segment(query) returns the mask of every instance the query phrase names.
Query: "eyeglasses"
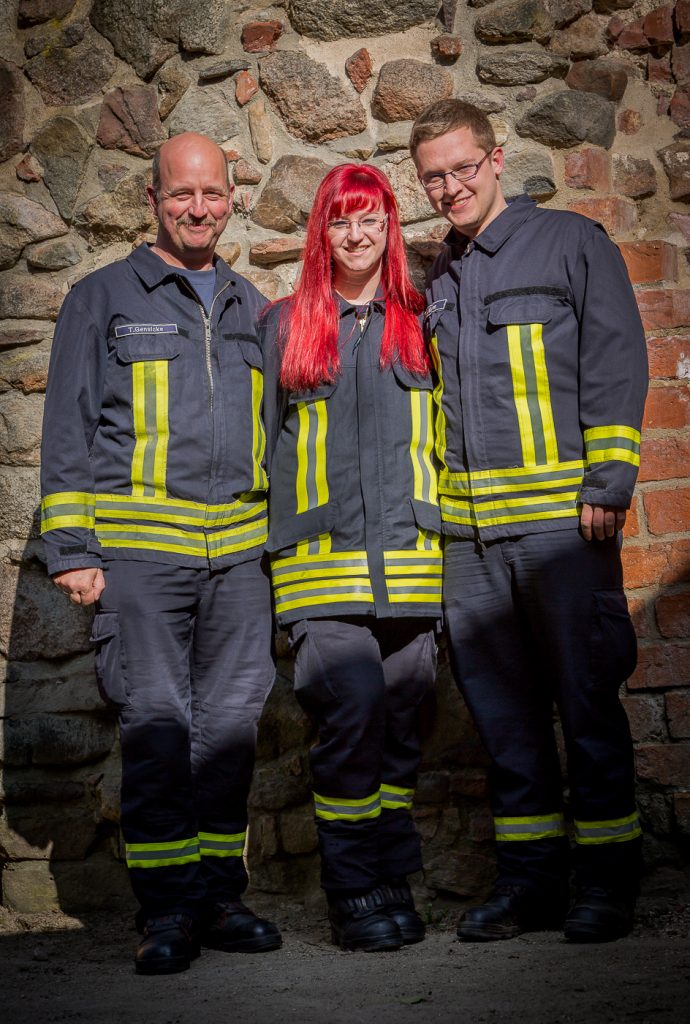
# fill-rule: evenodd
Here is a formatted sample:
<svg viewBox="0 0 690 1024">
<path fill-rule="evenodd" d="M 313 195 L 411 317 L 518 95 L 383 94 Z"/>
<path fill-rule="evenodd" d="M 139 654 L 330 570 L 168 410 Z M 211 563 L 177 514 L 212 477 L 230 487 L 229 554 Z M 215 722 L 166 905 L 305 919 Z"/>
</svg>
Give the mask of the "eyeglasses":
<svg viewBox="0 0 690 1024">
<path fill-rule="evenodd" d="M 427 192 L 432 192 L 437 191 L 446 187 L 446 179 L 449 177 L 455 181 L 462 182 L 471 180 L 476 177 L 481 166 L 491 154 L 493 150 L 486 153 L 484 157 L 477 163 L 466 164 L 452 170 L 444 172 L 433 172 L 419 177 L 420 182 Z"/>
<path fill-rule="evenodd" d="M 388 214 L 381 217 L 372 215 L 356 220 L 339 219 L 328 223 L 327 227 L 330 234 L 335 237 L 343 237 L 349 233 L 356 224 L 364 234 L 370 237 L 374 237 L 378 234 L 383 231 L 388 219 Z"/>
</svg>

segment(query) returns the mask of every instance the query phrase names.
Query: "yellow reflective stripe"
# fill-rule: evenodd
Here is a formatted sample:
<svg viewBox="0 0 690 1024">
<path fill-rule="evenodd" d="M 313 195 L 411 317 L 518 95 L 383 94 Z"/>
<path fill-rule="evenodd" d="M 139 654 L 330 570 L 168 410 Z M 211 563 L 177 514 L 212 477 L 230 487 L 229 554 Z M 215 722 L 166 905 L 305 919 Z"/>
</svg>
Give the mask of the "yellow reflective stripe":
<svg viewBox="0 0 690 1024">
<path fill-rule="evenodd" d="M 156 497 L 165 496 L 169 431 L 168 414 L 169 360 L 152 360 L 132 363 L 132 403 L 135 444 L 132 459 L 132 496 L 152 495 Z"/>
<path fill-rule="evenodd" d="M 265 432 L 261 416 L 261 408 L 263 393 L 263 373 L 258 369 L 252 366 L 251 370 L 252 388 L 252 417 L 253 439 L 252 447 L 254 470 L 253 485 L 255 490 L 265 489 L 267 485 L 267 479 L 263 464 L 266 442 Z"/>
<path fill-rule="evenodd" d="M 397 787 L 392 786 L 385 784 L 381 784 L 381 808 L 394 810 L 397 809 L 411 809 L 414 795 L 414 789 Z"/>
<path fill-rule="evenodd" d="M 421 414 L 421 392 L 417 389 L 411 389 L 409 394 L 410 400 L 411 424 L 410 455 L 413 472 L 413 496 L 417 499 L 423 500 L 423 473 L 420 458 Z"/>
<path fill-rule="evenodd" d="M 237 523 L 262 513 L 266 514 L 267 502 L 262 492 L 257 492 L 259 496 L 258 500 L 250 500 L 255 492 L 248 492 L 236 502 L 226 505 L 209 505 L 188 501 L 162 497 L 122 495 L 105 493 L 96 495 L 96 514 L 99 520 L 112 519 L 130 519 L 144 522 L 151 521 L 209 528 Z"/>
<path fill-rule="evenodd" d="M 57 492 L 46 496 L 42 499 L 40 508 L 41 518 L 41 535 L 53 529 L 62 529 L 78 527 L 93 530 L 95 525 L 94 507 L 95 503 L 95 495 L 85 492 Z"/>
<path fill-rule="evenodd" d="M 410 455 L 413 473 L 413 498 L 427 502 L 436 503 L 438 499 L 437 474 L 431 459 L 433 444 L 432 413 L 432 397 L 429 392 L 418 389 L 410 389 L 411 428 Z M 431 538 L 427 530 L 419 528 L 416 547 L 421 550 L 431 547 Z"/>
<path fill-rule="evenodd" d="M 327 503 L 329 499 L 329 493 L 326 474 L 326 445 L 327 423 L 327 412 L 325 400 L 319 400 L 313 404 L 316 406 L 317 428 L 315 442 L 315 479 L 317 494 L 317 505 L 319 506 Z"/>
<path fill-rule="evenodd" d="M 137 867 L 144 868 L 164 867 L 200 861 L 199 844 L 198 836 L 190 839 L 149 843 L 125 843 L 125 849 L 126 861 L 129 868 Z"/>
<path fill-rule="evenodd" d="M 524 465 L 534 465 L 536 461 L 535 448 L 531 414 L 529 406 L 527 385 L 523 360 L 520 325 L 507 325 L 508 347 L 515 403 Z"/>
<path fill-rule="evenodd" d="M 156 439 L 153 463 L 153 481 L 154 493 L 156 497 L 165 496 L 166 490 L 167 459 L 169 439 L 168 399 L 169 391 L 169 360 L 161 360 L 154 363 L 155 373 L 155 407 Z"/>
<path fill-rule="evenodd" d="M 246 832 L 234 834 L 220 834 L 204 832 L 199 832 L 200 856 L 224 857 L 239 857 L 243 855 L 246 838 Z"/>
<path fill-rule="evenodd" d="M 543 339 L 542 324 L 531 324 L 531 340 L 537 386 L 537 397 L 540 411 L 546 456 L 546 463 L 558 462 L 558 450 L 556 434 L 550 395 L 550 390 Z"/>
<path fill-rule="evenodd" d="M 297 444 L 296 498 L 298 514 L 307 510 L 328 503 L 329 493 L 326 474 L 326 450 L 327 412 L 325 400 L 321 399 L 312 402 L 297 402 L 299 425 Z"/>
<path fill-rule="evenodd" d="M 132 406 L 135 443 L 131 467 L 132 495 L 141 495 L 145 493 L 143 482 L 143 467 L 148 438 L 146 429 L 145 386 L 145 362 L 134 362 L 132 366 Z"/>
<path fill-rule="evenodd" d="M 308 509 L 307 479 L 308 461 L 309 415 L 307 403 L 301 402 L 297 404 L 299 427 L 297 442 L 297 462 L 296 485 L 297 514 L 302 513 Z"/>
<path fill-rule="evenodd" d="M 283 613 L 298 608 L 310 608 L 328 605 L 352 603 L 373 604 L 374 600 L 373 595 L 369 590 L 361 590 L 344 593 L 332 593 L 328 592 L 326 596 L 321 595 L 314 597 L 301 597 L 292 601 L 276 600 L 276 612 Z"/>
<path fill-rule="evenodd" d="M 441 488 L 450 486 L 454 491 L 468 482 L 487 481 L 510 484 L 512 490 L 516 485 L 513 479 L 521 477 L 528 482 L 532 480 L 541 481 L 545 484 L 556 478 L 558 474 L 569 473 L 584 469 L 584 460 L 571 460 L 535 467 L 519 467 L 495 468 L 458 472 L 452 472 L 444 469 L 441 474 Z"/>
<path fill-rule="evenodd" d="M 494 822 L 496 841 L 526 841 L 565 836 L 565 830 L 564 818 L 560 812 L 555 814 L 519 817 L 495 817 Z"/>
<path fill-rule="evenodd" d="M 313 792 L 316 817 L 326 820 L 360 821 L 380 817 L 381 805 L 380 793 L 377 792 L 365 798 L 354 799 L 325 797 Z"/>
<path fill-rule="evenodd" d="M 626 462 L 635 466 L 640 466 L 640 455 L 634 452 L 620 448 L 610 448 L 591 451 L 588 451 L 588 464 L 592 464 L 610 461 L 619 461 Z"/>
<path fill-rule="evenodd" d="M 642 832 L 638 814 L 634 812 L 628 816 L 616 819 L 593 821 L 574 821 L 576 843 L 583 845 L 600 845 L 630 841 L 641 836 Z"/>
<path fill-rule="evenodd" d="M 539 520 L 545 520 L 579 516 L 577 505 L 552 510 L 530 511 L 519 514 L 507 515 L 487 516 L 480 519 L 476 516 L 474 507 L 472 507 L 463 514 L 454 511 L 454 503 L 450 500 L 448 506 L 443 498 L 440 503 L 443 521 L 458 523 L 460 525 L 476 525 L 482 527 Z"/>
<path fill-rule="evenodd" d="M 437 383 L 433 391 L 433 401 L 436 411 L 434 426 L 435 448 L 440 464 L 444 466 L 447 446 L 447 422 L 443 407 L 444 383 L 441 360 L 439 352 L 437 334 L 431 337 L 429 344 L 429 351 L 437 377 Z"/>
<path fill-rule="evenodd" d="M 632 427 L 625 425 L 608 425 L 585 429 L 584 436 L 586 441 L 599 439 L 617 436 L 628 439 L 639 444 L 641 439 L 640 431 Z"/>
</svg>

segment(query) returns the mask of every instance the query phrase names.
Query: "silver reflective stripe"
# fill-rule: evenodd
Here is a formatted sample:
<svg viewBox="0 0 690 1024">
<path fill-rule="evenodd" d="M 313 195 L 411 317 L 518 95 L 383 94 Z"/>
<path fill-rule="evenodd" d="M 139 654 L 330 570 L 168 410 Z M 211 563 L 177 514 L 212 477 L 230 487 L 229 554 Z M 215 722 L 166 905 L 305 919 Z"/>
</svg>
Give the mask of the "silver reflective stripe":
<svg viewBox="0 0 690 1024">
<path fill-rule="evenodd" d="M 494 818 L 496 840 L 501 841 L 524 841 L 561 836 L 565 835 L 564 819 L 561 813 L 556 815 L 501 818 Z"/>
<path fill-rule="evenodd" d="M 589 822 L 575 821 L 576 843 L 583 845 L 604 844 L 631 840 L 641 835 L 641 828 L 638 815 L 635 813 L 624 818 L 605 821 Z"/>
</svg>

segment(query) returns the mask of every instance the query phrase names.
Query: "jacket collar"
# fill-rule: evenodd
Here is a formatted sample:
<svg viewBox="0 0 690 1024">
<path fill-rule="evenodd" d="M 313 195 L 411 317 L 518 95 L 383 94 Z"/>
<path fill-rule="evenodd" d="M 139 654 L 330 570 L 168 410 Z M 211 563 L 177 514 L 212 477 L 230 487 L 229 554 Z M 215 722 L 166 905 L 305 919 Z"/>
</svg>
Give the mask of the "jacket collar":
<svg viewBox="0 0 690 1024">
<path fill-rule="evenodd" d="M 532 215 L 536 208 L 536 203 L 525 193 L 507 201 L 508 205 L 473 241 L 475 246 L 487 252 L 492 253 L 496 252 L 524 222 Z M 445 236 L 444 242 L 452 248 L 454 257 L 461 255 L 472 241 L 466 236 L 462 235 L 456 228 L 452 228 L 450 232 Z"/>
<path fill-rule="evenodd" d="M 339 314 L 341 318 L 349 314 L 362 308 L 362 307 L 371 305 L 373 309 L 382 314 L 385 314 L 385 299 L 382 293 L 378 293 L 371 302 L 363 303 L 354 303 L 344 299 L 339 293 L 334 292 L 338 304 Z"/>
<path fill-rule="evenodd" d="M 177 276 L 177 268 L 168 264 L 153 252 L 148 244 L 144 243 L 139 246 L 126 258 L 147 288 L 151 290 L 166 281 Z M 229 267 L 221 257 L 214 255 L 214 265 L 217 275 L 217 283 L 219 287 L 229 281 L 231 285 L 236 285 L 236 278 Z"/>
</svg>

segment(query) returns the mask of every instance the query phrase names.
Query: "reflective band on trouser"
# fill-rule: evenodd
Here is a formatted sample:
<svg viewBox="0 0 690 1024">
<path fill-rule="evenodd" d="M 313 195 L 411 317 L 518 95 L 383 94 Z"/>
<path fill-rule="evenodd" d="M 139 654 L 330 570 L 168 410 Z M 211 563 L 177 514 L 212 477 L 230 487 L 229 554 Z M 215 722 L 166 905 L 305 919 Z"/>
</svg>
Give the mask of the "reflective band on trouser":
<svg viewBox="0 0 690 1024">
<path fill-rule="evenodd" d="M 190 839 L 152 843 L 125 843 L 127 867 L 132 868 L 151 868 L 173 866 L 200 861 L 199 840 L 196 836 Z"/>
<path fill-rule="evenodd" d="M 41 534 L 53 529 L 63 529 L 77 527 L 89 529 L 95 529 L 95 494 L 83 492 L 56 492 L 43 498 L 41 502 Z"/>
<path fill-rule="evenodd" d="M 252 367 L 251 371 L 252 383 L 252 411 L 253 441 L 252 445 L 254 482 L 253 486 L 255 490 L 262 490 L 267 488 L 267 477 L 263 465 L 266 442 L 265 432 L 261 416 L 261 408 L 263 392 L 263 373 L 256 368 Z"/>
<path fill-rule="evenodd" d="M 246 839 L 246 832 L 227 835 L 204 832 L 199 832 L 200 856 L 224 858 L 229 857 L 241 857 L 243 853 Z"/>
<path fill-rule="evenodd" d="M 277 615 L 298 608 L 310 609 L 314 606 L 354 602 L 366 604 L 374 601 L 368 570 L 367 552 L 354 552 L 332 553 L 327 555 L 305 554 L 273 559 L 271 563 L 272 582 Z"/>
<path fill-rule="evenodd" d="M 337 821 L 358 821 L 376 818 L 380 816 L 381 808 L 380 792 L 377 792 L 368 797 L 360 799 L 330 798 L 313 793 L 316 817 L 324 820 Z"/>
<path fill-rule="evenodd" d="M 385 809 L 404 809 L 411 810 L 415 790 L 382 784 L 380 793 L 381 797 L 381 806 Z"/>
<path fill-rule="evenodd" d="M 544 349 L 541 324 L 507 325 L 508 346 L 514 394 L 524 465 L 531 466 L 558 462 L 558 450 L 550 396 L 550 391 Z"/>
<path fill-rule="evenodd" d="M 167 455 L 169 436 L 168 409 L 168 376 L 169 362 L 165 359 L 132 363 L 132 383 L 134 431 L 136 440 L 132 460 L 132 495 L 137 496 L 148 495 L 164 498 L 166 490 Z"/>
<path fill-rule="evenodd" d="M 447 442 L 446 417 L 442 406 L 444 391 L 444 383 L 441 358 L 438 349 L 438 337 L 434 335 L 430 338 L 429 350 L 438 381 L 433 391 L 433 401 L 436 408 L 436 413 L 434 427 L 436 453 L 442 466 L 445 464 L 445 457 Z"/>
<path fill-rule="evenodd" d="M 569 462 L 531 468 L 516 468 L 474 471 L 467 473 L 442 472 L 439 484 L 441 513 L 444 520 L 464 525 L 483 527 L 542 519 L 561 518 L 578 515 L 577 503 L 585 466 L 580 459 Z"/>
<path fill-rule="evenodd" d="M 640 463 L 640 432 L 634 428 L 622 425 L 612 425 L 587 429 L 584 433 L 585 445 L 588 465 L 609 461 L 623 461 L 638 467 Z"/>
<path fill-rule="evenodd" d="M 413 498 L 435 504 L 438 499 L 438 484 L 436 471 L 431 459 L 434 439 L 432 423 L 432 396 L 430 392 L 419 389 L 410 389 L 411 427 L 410 457 L 413 471 Z M 433 549 L 433 535 L 422 529 L 418 529 L 417 549 Z"/>
<path fill-rule="evenodd" d="M 440 603 L 442 599 L 442 584 L 443 558 L 438 537 L 433 537 L 432 542 L 436 550 L 421 550 L 411 551 L 401 550 L 384 552 L 385 579 L 390 603 Z"/>
<path fill-rule="evenodd" d="M 587 822 L 575 820 L 575 835 L 576 843 L 582 845 L 596 845 L 625 842 L 639 837 L 642 833 L 638 814 L 636 812 L 623 818 L 600 821 L 591 821 Z"/>
<path fill-rule="evenodd" d="M 528 841 L 565 836 L 565 828 L 563 815 L 559 813 L 550 815 L 517 817 L 494 817 L 495 835 L 497 841 Z"/>
</svg>

